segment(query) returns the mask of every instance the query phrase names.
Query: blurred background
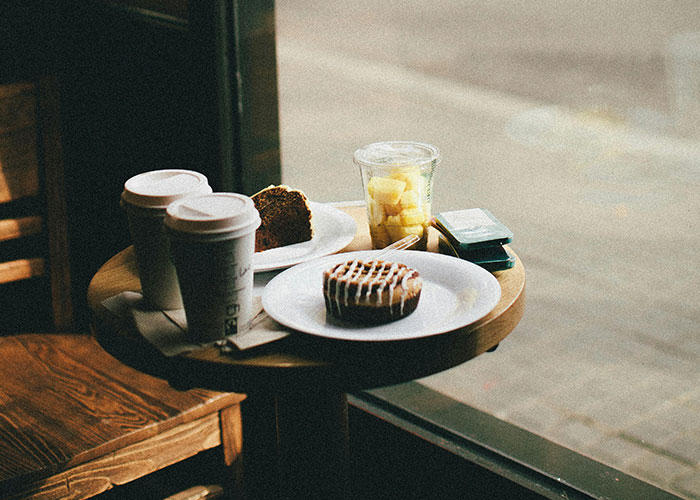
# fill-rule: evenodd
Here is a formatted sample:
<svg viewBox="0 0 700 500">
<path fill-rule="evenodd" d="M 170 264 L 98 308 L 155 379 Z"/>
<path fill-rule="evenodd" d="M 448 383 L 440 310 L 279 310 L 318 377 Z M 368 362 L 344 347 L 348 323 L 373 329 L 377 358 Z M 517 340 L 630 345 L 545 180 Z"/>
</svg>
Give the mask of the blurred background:
<svg viewBox="0 0 700 500">
<path fill-rule="evenodd" d="M 512 246 L 525 265 L 528 280 L 526 313 L 521 323 L 496 352 L 421 381 L 423 385 L 686 498 L 700 498 L 700 273 L 696 265 L 700 232 L 700 3 L 693 1 L 486 1 L 323 2 L 278 0 L 276 9 L 282 173 L 284 183 L 301 188 L 315 201 L 361 200 L 360 176 L 351 159 L 355 148 L 381 140 L 416 140 L 436 144 L 444 156 L 435 178 L 433 212 L 475 207 L 488 208 L 515 232 Z"/>
</svg>

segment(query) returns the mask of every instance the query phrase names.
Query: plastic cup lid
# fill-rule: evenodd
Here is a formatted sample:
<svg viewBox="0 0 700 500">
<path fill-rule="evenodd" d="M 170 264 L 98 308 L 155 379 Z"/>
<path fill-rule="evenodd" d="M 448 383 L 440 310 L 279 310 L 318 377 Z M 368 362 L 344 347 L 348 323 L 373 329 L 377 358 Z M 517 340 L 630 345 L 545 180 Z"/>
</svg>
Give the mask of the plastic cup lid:
<svg viewBox="0 0 700 500">
<path fill-rule="evenodd" d="M 203 174 L 194 171 L 174 169 L 168 169 L 146 172 L 135 176 L 126 181 L 121 197 L 127 203 L 141 207 L 165 209 L 170 203 L 187 196 L 212 192 L 207 179 Z"/>
<path fill-rule="evenodd" d="M 407 166 L 420 166 L 439 163 L 440 159 L 440 153 L 436 147 L 425 143 L 405 141 L 391 141 L 374 143 L 363 147 L 355 151 L 354 156 L 355 163 L 373 166 L 396 166 L 400 167 Z"/>
<path fill-rule="evenodd" d="M 210 194 L 188 197 L 173 203 L 167 209 L 165 224 L 171 229 L 182 232 L 195 234 L 244 233 L 255 230 L 260 224 L 260 218 L 252 200 L 245 195 L 233 193 L 214 193 Z"/>
</svg>

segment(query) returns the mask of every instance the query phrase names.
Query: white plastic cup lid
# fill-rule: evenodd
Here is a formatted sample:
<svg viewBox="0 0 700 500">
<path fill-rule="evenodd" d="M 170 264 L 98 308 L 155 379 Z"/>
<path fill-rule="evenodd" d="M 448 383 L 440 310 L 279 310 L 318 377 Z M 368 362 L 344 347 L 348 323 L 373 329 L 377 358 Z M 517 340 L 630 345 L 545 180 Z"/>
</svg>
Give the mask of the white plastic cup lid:
<svg viewBox="0 0 700 500">
<path fill-rule="evenodd" d="M 168 206 L 165 221 L 166 226 L 175 231 L 193 234 L 208 234 L 235 233 L 231 236 L 241 235 L 256 230 L 260 224 L 259 214 L 251 198 L 242 194 L 232 193 L 215 193 L 188 197 L 177 201 Z"/>
<path fill-rule="evenodd" d="M 207 179 L 203 174 L 194 171 L 175 169 L 167 169 L 147 172 L 135 176 L 126 181 L 121 197 L 123 201 L 135 206 L 158 209 L 165 209 L 173 202 L 186 196 L 211 193 L 212 191 Z"/>
<path fill-rule="evenodd" d="M 402 167 L 431 165 L 429 164 L 437 165 L 441 158 L 438 149 L 434 146 L 426 143 L 405 141 L 389 141 L 370 144 L 355 151 L 354 156 L 354 161 L 358 164 L 363 165 L 384 167 L 385 166 Z"/>
</svg>

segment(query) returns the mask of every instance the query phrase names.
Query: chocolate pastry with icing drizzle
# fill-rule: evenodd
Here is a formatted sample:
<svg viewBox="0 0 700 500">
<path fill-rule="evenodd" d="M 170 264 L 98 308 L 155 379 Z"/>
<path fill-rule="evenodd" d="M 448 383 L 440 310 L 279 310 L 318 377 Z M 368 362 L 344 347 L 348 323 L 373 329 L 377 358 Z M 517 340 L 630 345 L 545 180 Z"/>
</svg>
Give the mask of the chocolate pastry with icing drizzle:
<svg viewBox="0 0 700 500">
<path fill-rule="evenodd" d="M 407 316 L 415 310 L 418 304 L 422 288 L 422 279 L 417 271 L 403 264 L 378 260 L 364 261 L 356 259 L 337 264 L 323 273 L 323 288 L 326 310 L 330 315 L 341 320 L 355 323 L 378 324 L 394 321 Z"/>
</svg>

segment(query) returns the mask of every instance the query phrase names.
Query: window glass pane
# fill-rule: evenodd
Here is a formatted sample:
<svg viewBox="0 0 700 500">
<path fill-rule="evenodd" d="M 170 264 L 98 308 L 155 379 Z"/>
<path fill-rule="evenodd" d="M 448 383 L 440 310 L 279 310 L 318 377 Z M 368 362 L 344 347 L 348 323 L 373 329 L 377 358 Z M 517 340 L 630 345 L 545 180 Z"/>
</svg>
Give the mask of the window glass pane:
<svg viewBox="0 0 700 500">
<path fill-rule="evenodd" d="M 684 497 L 700 497 L 700 270 L 696 264 L 700 237 L 700 3 L 694 0 L 605 1 L 601 0 L 517 2 L 445 0 L 394 2 L 323 2 L 278 0 L 277 16 L 283 180 L 318 201 L 360 200 L 362 196 L 359 174 L 351 161 L 355 149 L 370 142 L 401 139 L 426 141 L 439 147 L 444 158 L 435 176 L 433 212 L 474 207 L 488 208 L 515 232 L 512 247 L 524 262 L 528 281 L 524 320 L 496 351 L 420 382 L 428 387 Z"/>
</svg>

